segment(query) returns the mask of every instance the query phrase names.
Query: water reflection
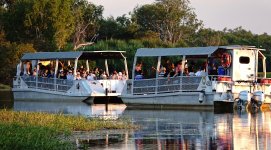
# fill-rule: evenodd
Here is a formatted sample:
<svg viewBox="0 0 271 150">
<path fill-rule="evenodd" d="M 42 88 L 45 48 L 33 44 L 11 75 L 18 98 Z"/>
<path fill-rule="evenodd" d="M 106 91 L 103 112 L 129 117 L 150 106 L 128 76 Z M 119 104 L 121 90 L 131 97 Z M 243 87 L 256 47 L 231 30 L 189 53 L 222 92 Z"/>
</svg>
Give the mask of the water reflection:
<svg viewBox="0 0 271 150">
<path fill-rule="evenodd" d="M 76 137 L 80 146 L 84 145 L 90 148 L 107 149 L 135 149 L 139 150 L 144 149 L 271 149 L 271 112 L 260 112 L 253 114 L 244 112 L 226 113 L 217 114 L 210 111 L 194 111 L 180 110 L 176 111 L 164 110 L 125 110 L 121 116 L 131 117 L 134 124 L 142 126 L 140 130 L 131 131 L 115 132 L 107 131 L 104 133 L 99 132 Z"/>
<path fill-rule="evenodd" d="M 135 149 L 146 149 L 144 148 L 153 149 L 212 149 L 212 140 L 214 131 L 213 127 L 214 117 L 214 113 L 206 111 L 169 111 L 141 110 L 128 110 L 124 112 L 124 115 L 133 116 L 134 122 L 142 126 L 141 130 L 134 132 L 133 138 L 135 145 Z"/>
<path fill-rule="evenodd" d="M 1 109 L 4 105 L 11 107 L 16 111 L 28 111 L 57 113 L 61 113 L 71 115 L 83 115 L 89 117 L 97 117 L 112 118 L 125 117 L 131 118 L 134 124 L 141 126 L 141 129 L 129 131 L 113 131 L 106 130 L 88 133 L 76 133 L 75 138 L 79 148 L 100 149 L 180 149 L 271 149 L 271 111 L 259 111 L 256 113 L 249 113 L 245 111 L 230 113 L 215 113 L 212 111 L 198 111 L 176 110 L 126 110 L 126 105 L 112 104 L 107 105 L 102 104 L 92 105 L 88 105 L 84 103 L 60 102 L 49 102 L 17 101 L 13 102 L 8 100 L 10 98 L 3 98 L 0 96 Z"/>
<path fill-rule="evenodd" d="M 13 108 L 13 93 L 10 91 L 0 91 L 0 109 L 9 109 Z"/>
<path fill-rule="evenodd" d="M 253 114 L 249 113 L 239 115 L 235 115 L 233 118 L 233 123 L 234 143 L 236 143 L 233 148 L 240 149 L 270 149 L 271 147 L 271 113 L 269 112 L 261 112 Z"/>
<path fill-rule="evenodd" d="M 120 105 L 121 104 L 108 104 L 110 105 L 101 104 L 89 105 L 85 103 L 81 102 L 66 102 L 62 101 L 60 102 L 56 102 L 48 101 L 50 102 L 44 101 L 14 101 L 14 110 L 17 111 L 25 111 L 38 112 L 59 113 L 71 115 L 82 115 L 88 117 L 102 117 L 107 118 L 105 117 L 112 118 L 117 118 L 123 112 L 126 107 L 124 104 Z"/>
</svg>

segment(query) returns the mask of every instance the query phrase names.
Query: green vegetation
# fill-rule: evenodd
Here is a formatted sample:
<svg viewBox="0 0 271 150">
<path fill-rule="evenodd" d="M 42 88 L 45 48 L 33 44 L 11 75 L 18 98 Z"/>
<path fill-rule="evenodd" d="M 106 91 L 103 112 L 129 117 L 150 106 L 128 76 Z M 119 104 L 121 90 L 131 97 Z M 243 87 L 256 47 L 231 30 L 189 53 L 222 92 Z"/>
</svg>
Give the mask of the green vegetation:
<svg viewBox="0 0 271 150">
<path fill-rule="evenodd" d="M 0 110 L 0 145 L 1 149 L 65 149 L 74 149 L 73 144 L 66 140 L 73 131 L 89 131 L 101 129 L 125 129 L 134 128 L 128 120 L 111 120 L 93 119 L 87 118 L 80 116 L 66 116 L 62 114 L 55 115 L 55 114 L 40 113 L 24 112 L 17 112 L 6 110 Z"/>
<path fill-rule="evenodd" d="M 37 1 L 29 0 L 22 0 L 18 1 L 0 1 L 0 64 L 6 66 L 1 68 L 0 73 L 0 83 L 10 84 L 13 76 L 15 75 L 16 67 L 22 54 L 26 52 L 45 51 L 60 51 L 83 50 L 126 50 L 130 66 L 137 48 L 148 47 L 189 47 L 204 46 L 227 45 L 250 45 L 265 49 L 264 53 L 267 57 L 267 66 L 271 66 L 270 48 L 271 50 L 271 36 L 265 33 L 260 35 L 255 34 L 240 27 L 233 29 L 225 29 L 221 31 L 217 31 L 209 28 L 205 28 L 202 21 L 198 19 L 191 5 L 189 0 L 156 0 L 153 4 L 140 5 L 133 9 L 129 15 L 123 15 L 115 18 L 113 17 L 103 18 L 103 6 L 97 6 L 86 0 L 41 0 Z M 82 48 L 82 44 L 85 44 L 91 41 L 96 44 Z M 267 67 L 267 71 L 271 71 L 271 67 Z"/>
<path fill-rule="evenodd" d="M 5 150 L 8 149 L 61 149 L 75 149 L 73 145 L 67 141 L 63 141 L 58 137 L 61 133 L 56 132 L 56 130 L 45 127 L 33 126 L 27 126 L 19 125 L 14 123 L 10 124 L 0 123 L 0 143 L 1 149 Z"/>
<path fill-rule="evenodd" d="M 7 85 L 1 84 L 0 82 L 0 90 L 11 90 L 11 87 Z"/>
</svg>

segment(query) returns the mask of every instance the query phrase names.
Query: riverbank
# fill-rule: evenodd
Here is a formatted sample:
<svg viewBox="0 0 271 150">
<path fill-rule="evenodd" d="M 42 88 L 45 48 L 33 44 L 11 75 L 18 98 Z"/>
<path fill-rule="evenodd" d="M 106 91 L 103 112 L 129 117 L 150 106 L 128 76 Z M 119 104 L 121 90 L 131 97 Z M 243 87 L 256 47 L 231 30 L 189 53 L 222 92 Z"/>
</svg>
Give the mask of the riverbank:
<svg viewBox="0 0 271 150">
<path fill-rule="evenodd" d="M 129 120 L 122 119 L 112 120 L 105 120 L 94 118 L 86 118 L 82 116 L 68 116 L 61 114 L 36 113 L 30 112 L 18 112 L 7 110 L 0 110 L 0 147 L 4 149 L 68 149 L 75 149 L 74 141 L 69 140 L 71 135 L 75 131 L 83 131 L 88 132 L 97 130 L 120 129 L 131 129 L 135 128 Z"/>
</svg>

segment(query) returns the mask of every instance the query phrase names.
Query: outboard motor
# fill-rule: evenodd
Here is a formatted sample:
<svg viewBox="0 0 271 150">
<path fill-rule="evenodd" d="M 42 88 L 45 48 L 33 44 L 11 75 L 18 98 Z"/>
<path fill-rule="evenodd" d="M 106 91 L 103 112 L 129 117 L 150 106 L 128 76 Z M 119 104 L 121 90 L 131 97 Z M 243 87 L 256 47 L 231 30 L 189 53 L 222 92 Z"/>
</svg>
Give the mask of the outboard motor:
<svg viewBox="0 0 271 150">
<path fill-rule="evenodd" d="M 250 102 L 251 98 L 249 91 L 241 91 L 239 94 L 238 98 L 236 99 L 237 101 L 237 108 L 240 110 L 242 110 L 243 107 L 247 107 L 245 106 Z"/>
<path fill-rule="evenodd" d="M 255 91 L 253 94 L 252 98 L 251 99 L 251 104 L 252 108 L 257 108 L 261 107 L 261 106 L 264 101 L 264 96 L 265 98 L 263 91 Z"/>
</svg>

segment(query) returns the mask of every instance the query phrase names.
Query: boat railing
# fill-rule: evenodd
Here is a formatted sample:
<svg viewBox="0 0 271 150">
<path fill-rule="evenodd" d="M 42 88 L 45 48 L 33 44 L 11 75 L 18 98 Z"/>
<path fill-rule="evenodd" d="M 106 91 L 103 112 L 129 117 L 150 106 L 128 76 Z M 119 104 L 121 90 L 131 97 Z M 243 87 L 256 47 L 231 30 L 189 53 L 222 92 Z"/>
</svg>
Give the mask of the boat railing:
<svg viewBox="0 0 271 150">
<path fill-rule="evenodd" d="M 231 76 L 221 75 L 208 75 L 210 81 L 226 82 L 232 82 L 232 80 Z"/>
<path fill-rule="evenodd" d="M 154 94 L 163 93 L 178 92 L 193 91 L 197 91 L 199 85 L 203 77 L 204 78 L 206 77 L 198 76 L 177 76 L 179 77 L 161 78 L 148 79 L 134 80 L 133 83 L 133 94 L 139 95 L 142 94 Z"/>
<path fill-rule="evenodd" d="M 62 79 L 48 78 L 44 77 L 26 76 L 21 76 L 20 79 L 24 81 L 28 87 L 28 88 L 39 89 L 54 91 L 63 92 L 67 92 L 72 86 L 73 85 L 73 81 L 72 80 Z"/>
</svg>

